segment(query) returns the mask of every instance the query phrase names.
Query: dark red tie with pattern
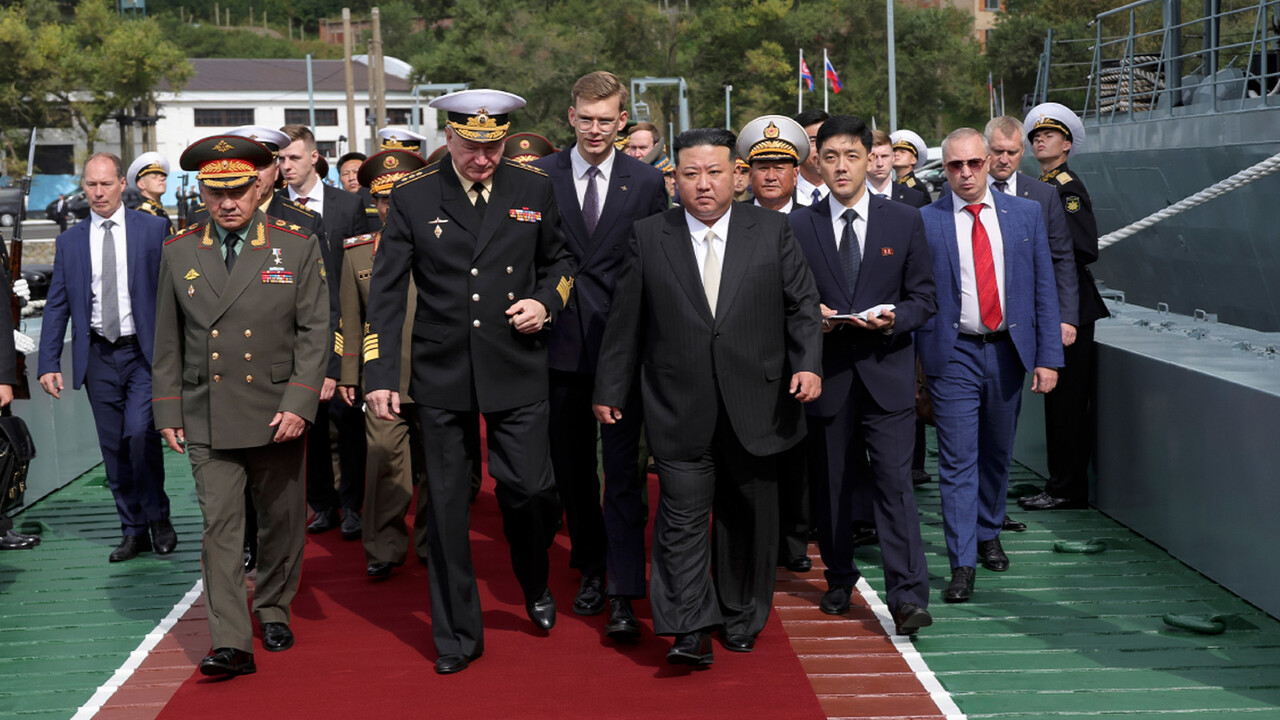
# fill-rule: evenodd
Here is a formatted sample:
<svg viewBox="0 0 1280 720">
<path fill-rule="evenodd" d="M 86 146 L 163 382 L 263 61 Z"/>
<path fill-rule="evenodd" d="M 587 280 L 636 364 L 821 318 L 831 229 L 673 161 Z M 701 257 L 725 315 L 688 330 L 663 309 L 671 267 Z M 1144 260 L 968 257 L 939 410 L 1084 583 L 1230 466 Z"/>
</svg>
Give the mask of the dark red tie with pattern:
<svg viewBox="0 0 1280 720">
<path fill-rule="evenodd" d="M 989 237 L 980 219 L 980 213 L 984 205 L 979 203 L 966 206 L 965 210 L 973 216 L 972 247 L 975 269 L 977 291 L 982 322 L 990 330 L 996 330 L 1003 320 L 992 252 Z"/>
</svg>

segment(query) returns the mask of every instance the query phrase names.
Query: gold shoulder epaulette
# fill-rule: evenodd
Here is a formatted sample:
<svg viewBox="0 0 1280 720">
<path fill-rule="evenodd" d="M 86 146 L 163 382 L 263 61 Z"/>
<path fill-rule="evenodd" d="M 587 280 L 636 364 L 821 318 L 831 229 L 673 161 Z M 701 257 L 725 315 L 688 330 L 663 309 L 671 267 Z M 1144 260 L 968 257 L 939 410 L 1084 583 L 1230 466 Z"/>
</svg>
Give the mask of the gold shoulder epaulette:
<svg viewBox="0 0 1280 720">
<path fill-rule="evenodd" d="M 398 188 L 425 177 L 432 175 L 439 171 L 439 163 L 413 171 L 396 182 L 393 189 Z"/>
<path fill-rule="evenodd" d="M 1073 181 L 1073 177 L 1069 173 L 1065 172 L 1061 172 L 1056 175 L 1055 179 L 1061 184 L 1065 185 Z"/>
<path fill-rule="evenodd" d="M 376 238 L 376 234 L 372 233 L 368 233 L 344 239 L 344 249 L 349 249 L 371 243 Z"/>
<path fill-rule="evenodd" d="M 545 177 L 549 177 L 547 173 L 541 169 L 534 166 L 515 161 L 508 158 L 504 158 L 505 163 L 510 166 L 532 172 Z"/>
<path fill-rule="evenodd" d="M 365 212 L 367 216 L 374 217 L 378 215 L 378 211 L 377 208 L 370 206 L 365 206 Z"/>
<path fill-rule="evenodd" d="M 205 226 L 201 223 L 197 223 L 173 235 L 163 243 L 167 245 L 181 238 L 203 230 Z"/>
<path fill-rule="evenodd" d="M 288 198 L 284 198 L 286 204 L 295 210 L 301 211 L 301 212 L 310 217 L 316 216 L 315 212 L 304 205 Z"/>
<path fill-rule="evenodd" d="M 309 235 L 300 231 L 303 229 L 295 225 L 289 225 L 284 223 L 283 221 L 278 220 L 273 224 L 268 223 L 267 226 L 276 231 L 282 231 L 304 238 L 309 238 Z M 296 230 L 292 228 L 298 228 Z"/>
</svg>

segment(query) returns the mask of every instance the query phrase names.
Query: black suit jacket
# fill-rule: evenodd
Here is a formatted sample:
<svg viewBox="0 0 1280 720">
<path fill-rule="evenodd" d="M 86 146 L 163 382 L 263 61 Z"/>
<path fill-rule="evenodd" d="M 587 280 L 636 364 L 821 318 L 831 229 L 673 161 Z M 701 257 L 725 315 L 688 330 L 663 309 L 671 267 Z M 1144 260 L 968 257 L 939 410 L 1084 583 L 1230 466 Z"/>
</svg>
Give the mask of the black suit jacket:
<svg viewBox="0 0 1280 720">
<path fill-rule="evenodd" d="M 802 371 L 821 374 L 821 327 L 817 289 L 784 214 L 736 202 L 731 208 L 716 314 L 712 316 L 699 274 L 684 209 L 679 208 L 636 222 L 630 244 L 630 257 L 619 279 L 597 370 L 594 403 L 624 408 L 634 373 L 640 367 L 641 394 L 650 446 L 656 456 L 672 460 L 692 460 L 710 446 L 722 402 L 739 442 L 754 456 L 776 454 L 798 443 L 805 431 L 803 407 L 789 392 L 791 374 Z"/>
<path fill-rule="evenodd" d="M 366 390 L 400 390 L 401 331 L 412 270 L 418 296 L 413 325 L 410 394 L 417 403 L 449 410 L 491 412 L 514 408 L 548 398 L 547 329 L 525 336 L 510 325 L 504 311 L 517 299 L 531 298 L 542 303 L 553 323 L 568 301 L 573 284 L 572 259 L 559 230 L 559 214 L 551 182 L 540 170 L 505 159 L 496 169 L 485 215 L 481 218 L 459 182 L 447 153 L 440 161 L 412 173 L 396 185 L 374 263 L 368 313 L 370 331 L 364 340 Z"/>
<path fill-rule="evenodd" d="M 600 188 L 604 201 L 595 232 L 588 237 L 574 181 L 570 147 L 535 161 L 533 165 L 545 171 L 551 179 L 561 213 L 560 228 L 576 261 L 574 292 L 552 329 L 549 345 L 550 369 L 588 373 L 595 373 L 611 301 L 619 272 L 627 257 L 627 243 L 634 221 L 665 211 L 667 203 L 662 174 L 651 166 L 616 150 L 608 188 Z"/>
<path fill-rule="evenodd" d="M 918 209 L 930 204 L 931 201 L 928 193 L 923 190 L 898 183 L 891 183 L 892 191 L 892 199 L 896 201 Z"/>
<path fill-rule="evenodd" d="M 1072 238 L 1058 193 L 1051 186 L 1023 173 L 1017 172 L 1016 190 L 1017 196 L 1037 201 L 1041 206 L 1044 213 L 1058 294 L 1061 323 L 1079 326 L 1079 282 L 1072 244 Z"/>
<path fill-rule="evenodd" d="M 936 312 L 936 290 L 931 256 L 919 211 L 874 195 L 869 200 L 866 239 L 854 295 L 850 297 L 839 256 L 829 201 L 798 209 L 788 217 L 815 278 L 822 303 L 842 313 L 865 310 L 883 303 L 894 303 L 895 322 L 892 334 L 841 325 L 823 336 L 823 392 L 819 398 L 805 407 L 810 414 L 821 417 L 833 417 L 847 400 L 855 371 L 882 410 L 898 412 L 915 404 L 915 356 L 911 334 Z"/>
<path fill-rule="evenodd" d="M 1051 185 L 1059 194 L 1072 240 L 1077 277 L 1079 303 L 1078 324 L 1083 325 L 1109 316 L 1088 266 L 1097 260 L 1099 256 L 1097 223 L 1093 214 L 1091 200 L 1083 183 L 1064 163 L 1043 176 L 1044 181 Z"/>
</svg>

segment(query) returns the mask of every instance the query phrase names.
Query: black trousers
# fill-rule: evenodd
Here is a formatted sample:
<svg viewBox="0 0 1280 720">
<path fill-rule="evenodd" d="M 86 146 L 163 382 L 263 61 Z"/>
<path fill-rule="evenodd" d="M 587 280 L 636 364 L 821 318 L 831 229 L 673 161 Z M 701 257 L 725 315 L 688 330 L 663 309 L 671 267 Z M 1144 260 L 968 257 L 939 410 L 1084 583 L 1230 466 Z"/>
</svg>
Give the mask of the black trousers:
<svg viewBox="0 0 1280 720">
<path fill-rule="evenodd" d="M 807 439 L 778 455 L 778 500 L 779 524 L 778 564 L 783 565 L 793 557 L 807 555 L 809 535 L 811 527 L 812 481 L 809 471 Z"/>
<path fill-rule="evenodd" d="M 1089 497 L 1088 469 L 1092 456 L 1096 430 L 1096 374 L 1095 323 L 1086 323 L 1078 328 L 1076 343 L 1064 348 L 1065 364 L 1059 372 L 1058 383 L 1053 391 L 1045 395 L 1045 415 L 1047 450 L 1047 463 L 1050 477 L 1046 485 L 1046 492 L 1055 497 L 1086 501 Z"/>
<path fill-rule="evenodd" d="M 762 630 L 771 611 L 778 538 L 777 481 L 777 456 L 759 457 L 748 452 L 739 441 L 722 405 L 711 444 L 698 459 L 679 461 L 655 457 L 660 487 L 659 501 L 654 528 L 650 592 L 655 634 L 670 635 L 722 627 L 726 633 L 756 635 Z"/>
<path fill-rule="evenodd" d="M 830 418 L 810 418 L 810 440 L 820 489 L 817 493 L 820 519 L 819 545 L 826 568 L 825 575 L 831 585 L 854 585 L 861 575 L 854 561 L 853 523 L 870 514 L 874 518 L 882 553 L 888 605 L 892 611 L 909 601 L 925 608 L 928 604 L 928 574 L 911 476 L 911 464 L 915 446 L 915 407 L 893 412 L 881 410 L 856 374 L 847 400 L 837 414 Z"/>
<path fill-rule="evenodd" d="M 306 496 L 308 505 L 318 512 L 339 508 L 360 511 L 363 504 L 367 443 L 365 435 L 364 414 L 360 407 L 349 406 L 335 395 L 331 401 L 319 403 L 316 419 L 308 431 Z M 334 462 L 335 453 L 338 459 L 339 476 L 335 483 Z"/>
<path fill-rule="evenodd" d="M 640 466 L 639 448 L 643 417 L 637 388 L 633 388 L 621 420 L 613 425 L 598 425 L 591 406 L 595 375 L 551 370 L 550 377 L 551 456 L 557 488 L 564 507 L 571 544 L 570 566 L 587 575 L 606 575 L 608 595 L 637 598 L 645 596 L 645 531 L 648 515 Z M 604 473 L 603 504 L 601 498 L 601 482 L 597 470 L 596 440 L 599 436 Z"/>
<path fill-rule="evenodd" d="M 472 460 L 466 439 L 467 428 L 478 422 L 477 412 L 462 412 L 418 405 L 426 477 L 428 566 L 433 637 L 438 653 L 473 656 L 483 650 L 483 633 L 477 584 L 471 558 L 469 527 Z M 488 441 L 489 473 L 496 481 L 496 495 L 502 513 L 504 534 L 509 544 L 513 569 L 527 600 L 535 599 L 548 585 L 548 549 L 553 541 L 560 511 L 548 453 L 548 401 L 543 401 L 507 410 L 484 414 Z"/>
</svg>

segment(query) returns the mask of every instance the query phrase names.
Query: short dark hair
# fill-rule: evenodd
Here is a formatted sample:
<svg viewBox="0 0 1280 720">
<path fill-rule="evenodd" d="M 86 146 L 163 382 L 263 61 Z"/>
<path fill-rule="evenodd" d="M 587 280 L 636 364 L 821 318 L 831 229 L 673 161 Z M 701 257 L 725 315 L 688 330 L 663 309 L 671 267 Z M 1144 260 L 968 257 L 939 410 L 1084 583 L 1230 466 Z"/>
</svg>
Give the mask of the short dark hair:
<svg viewBox="0 0 1280 720">
<path fill-rule="evenodd" d="M 696 128 L 680 132 L 675 138 L 673 147 L 675 164 L 679 166 L 679 159 L 681 150 L 692 147 L 701 146 L 719 146 L 727 148 L 730 153 L 730 158 L 736 157 L 736 136 L 731 131 L 721 128 Z"/>
<path fill-rule="evenodd" d="M 820 152 L 825 142 L 835 136 L 847 135 L 860 140 L 865 150 L 870 151 L 873 146 L 873 134 L 871 129 L 858 117 L 847 115 L 835 115 L 823 122 L 816 134 L 815 143 Z"/>
<path fill-rule="evenodd" d="M 362 162 L 366 160 L 367 156 L 363 153 L 357 151 L 354 151 L 343 154 L 337 161 L 336 166 L 340 168 L 344 164 L 350 161 L 355 160 Z"/>
<path fill-rule="evenodd" d="M 826 111 L 815 109 L 811 109 L 799 113 L 792 118 L 805 129 L 811 125 L 824 122 L 831 117 Z"/>
</svg>

